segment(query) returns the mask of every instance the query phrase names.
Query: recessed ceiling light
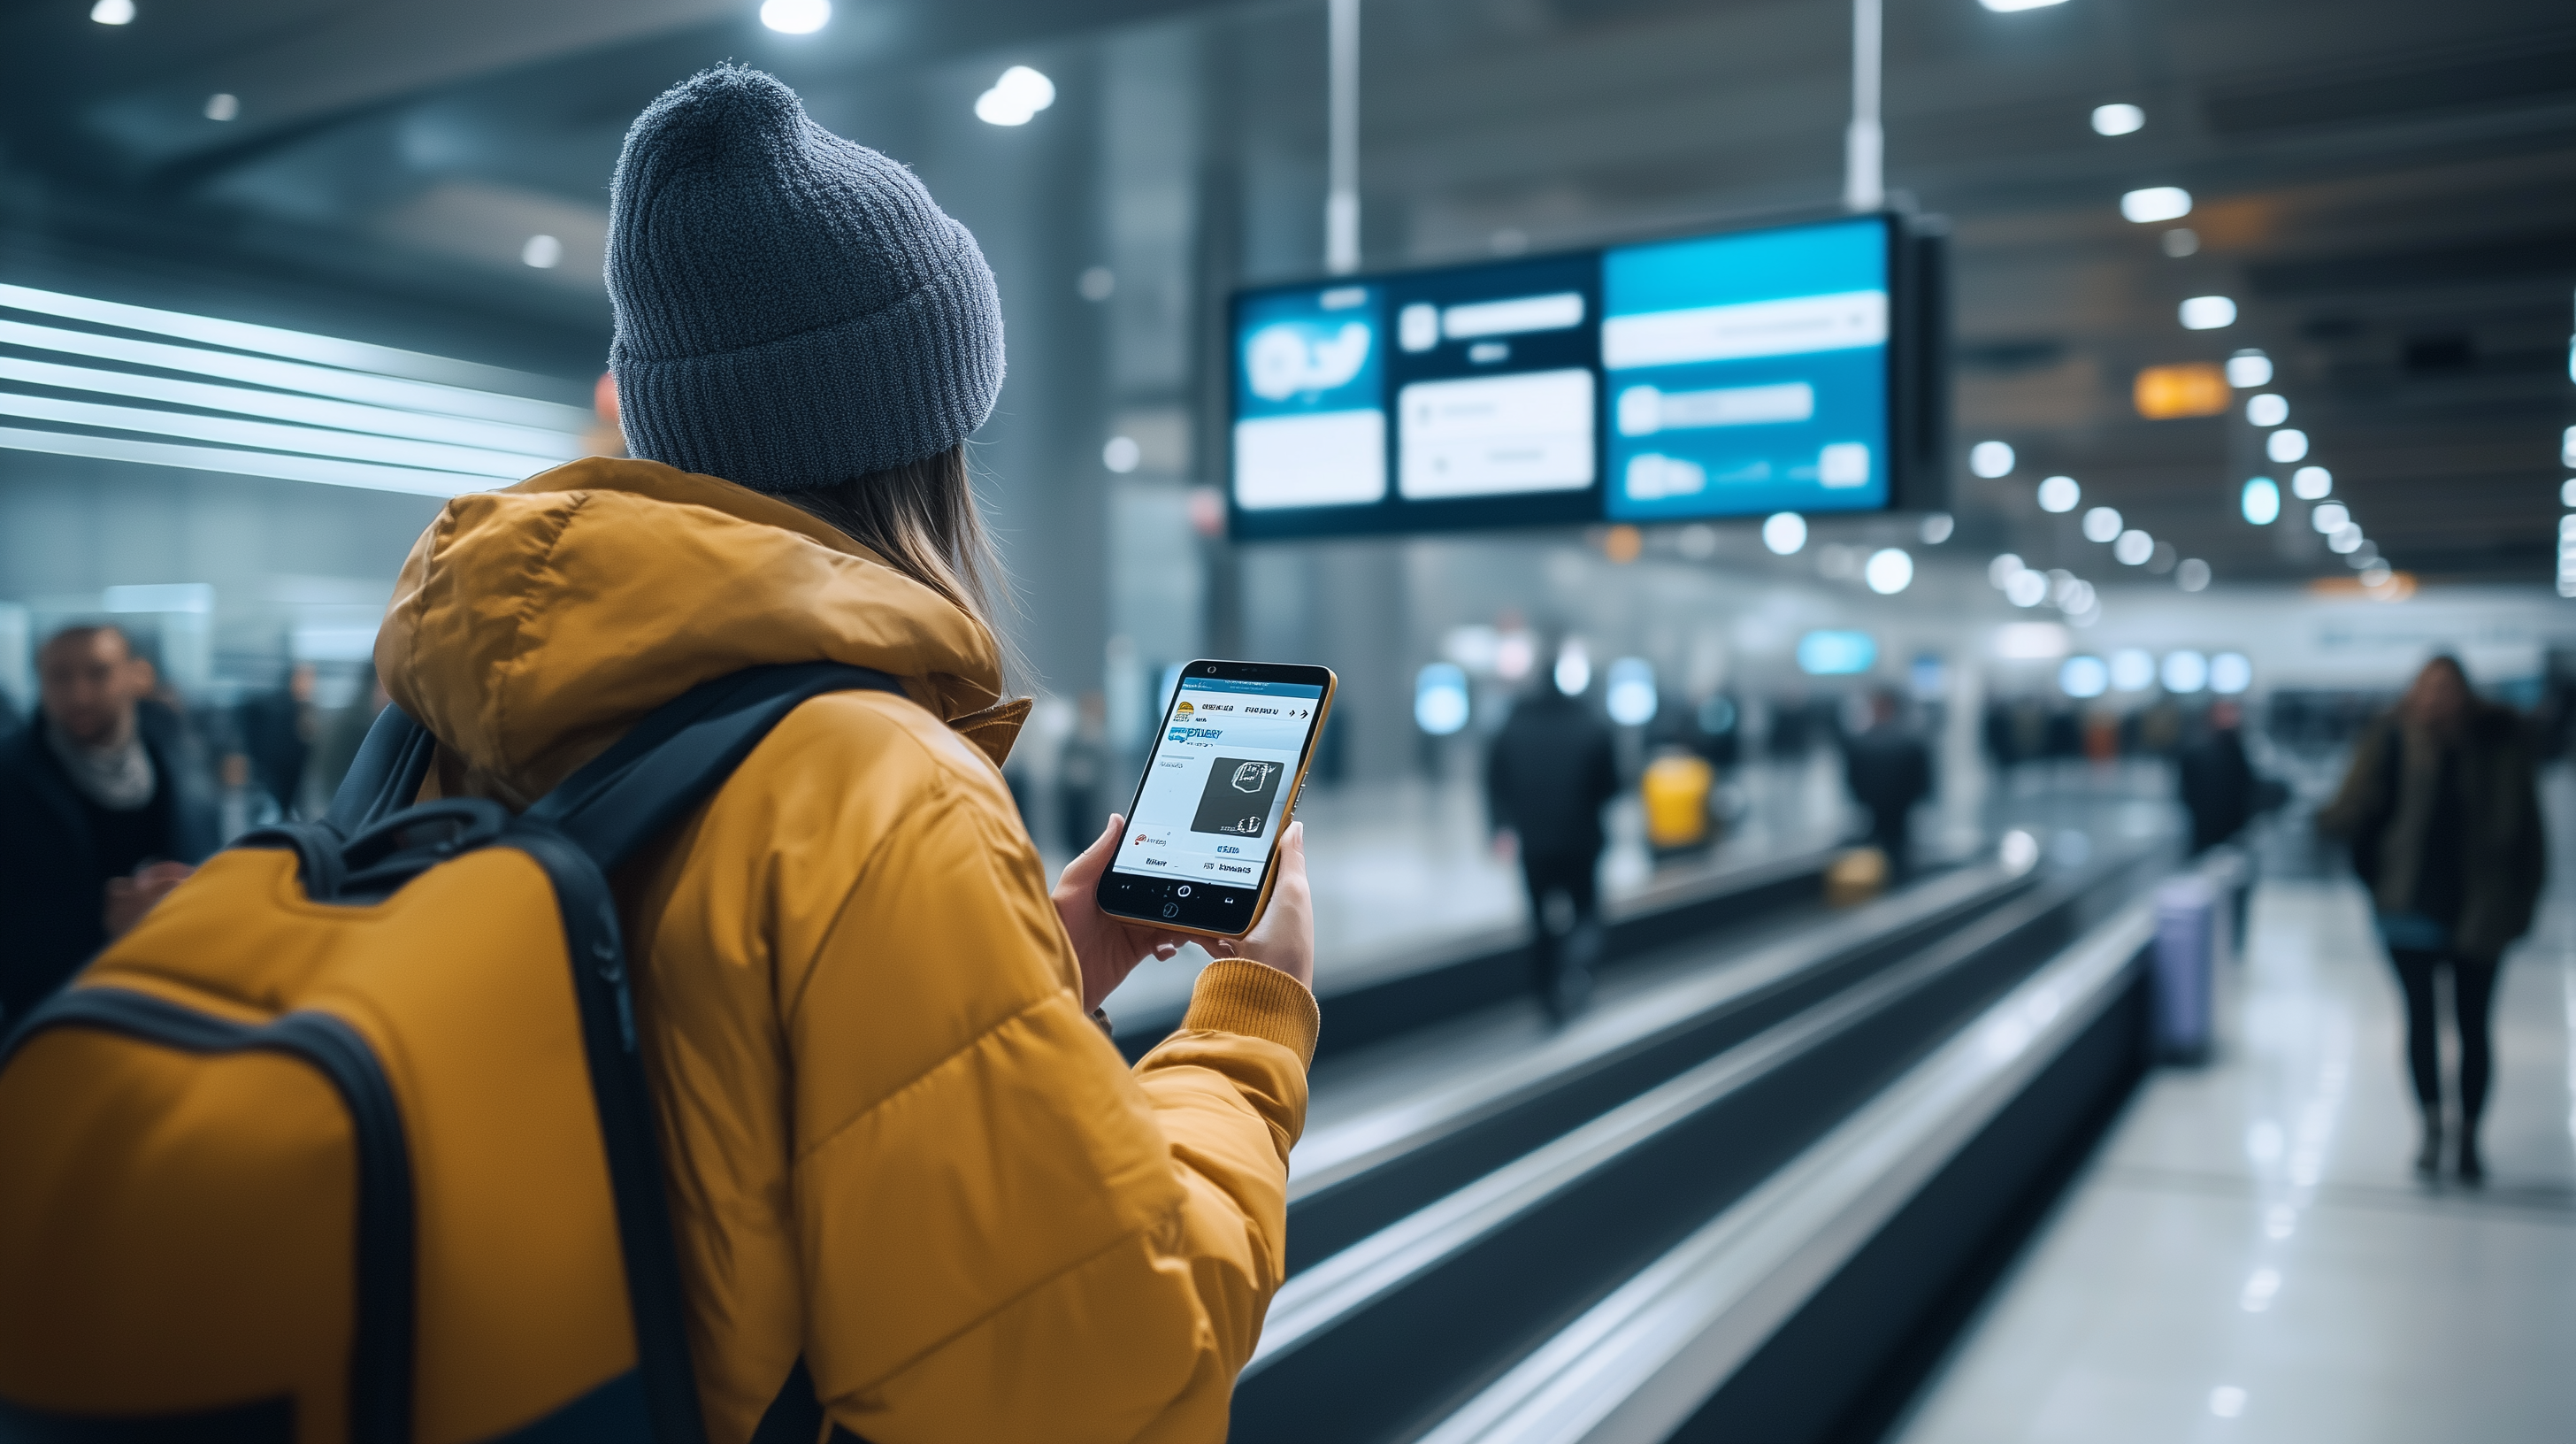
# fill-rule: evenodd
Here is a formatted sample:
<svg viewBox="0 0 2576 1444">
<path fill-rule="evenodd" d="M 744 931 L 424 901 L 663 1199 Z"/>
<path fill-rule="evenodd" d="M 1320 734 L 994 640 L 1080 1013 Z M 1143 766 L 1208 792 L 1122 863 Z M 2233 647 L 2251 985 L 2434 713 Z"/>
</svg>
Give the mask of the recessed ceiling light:
<svg viewBox="0 0 2576 1444">
<path fill-rule="evenodd" d="M 538 234 L 527 237 L 520 254 L 524 264 L 535 269 L 553 269 L 563 258 L 563 246 L 558 238 L 549 234 Z"/>
<path fill-rule="evenodd" d="M 2265 353 L 2256 348 L 2237 351 L 2225 364 L 2228 383 L 2239 390 L 2267 385 L 2274 376 L 2274 365 Z"/>
<path fill-rule="evenodd" d="M 2013 448 L 2007 443 L 1997 440 L 1978 442 L 1969 452 L 1969 462 L 1972 472 L 1981 478 L 1994 479 L 2007 475 L 2013 470 L 2016 458 Z M 2576 446 L 2576 428 L 2570 428 L 2571 446 Z"/>
<path fill-rule="evenodd" d="M 2237 318 L 2237 305 L 2232 299 L 2224 296 L 2202 296 L 2187 299 L 2181 303 L 2178 313 L 2181 325 L 2186 329 L 2197 330 L 2219 329 L 2232 325 Z"/>
<path fill-rule="evenodd" d="M 830 0 L 764 0 L 759 11 L 761 22 L 768 28 L 782 33 L 803 35 L 818 31 L 829 22 L 832 12 Z"/>
<path fill-rule="evenodd" d="M 1025 124 L 1038 112 L 1050 107 L 1056 97 L 1056 87 L 1046 75 L 1028 66 L 1015 65 L 1007 68 L 991 88 L 981 94 L 975 103 L 974 111 L 978 118 L 990 124 L 1009 127 Z"/>
<path fill-rule="evenodd" d="M 2326 468 L 2318 466 L 2302 466 L 2292 476 L 2292 486 L 2294 494 L 2304 500 L 2314 501 L 2321 500 L 2330 495 L 2332 490 L 2332 475 Z"/>
<path fill-rule="evenodd" d="M 2119 136 L 2133 133 L 2142 128 L 2145 122 L 2145 114 L 2141 107 L 2126 103 L 2112 103 L 2096 107 L 2091 114 L 2091 125 L 2098 134 L 2106 136 Z"/>
<path fill-rule="evenodd" d="M 238 97 L 230 93 L 219 92 L 209 96 L 203 109 L 203 113 L 207 119 L 219 122 L 229 122 L 239 117 L 240 105 Z"/>
<path fill-rule="evenodd" d="M 2275 393 L 2263 393 L 2250 398 L 2245 409 L 2247 421 L 2257 427 L 2267 428 L 2280 425 L 2288 419 L 2289 407 L 2285 398 Z"/>
<path fill-rule="evenodd" d="M 2122 196 L 2120 206 L 2122 216 L 2133 223 L 2146 224 L 2174 220 L 2189 214 L 2194 206 L 2189 192 L 2179 187 L 2160 186 L 2132 190 Z"/>
<path fill-rule="evenodd" d="M 2081 529 L 2087 539 L 2099 543 L 2110 543 L 2122 534 L 2123 521 L 2116 509 L 2096 506 L 2086 513 L 2081 523 Z"/>
<path fill-rule="evenodd" d="M 2072 510 L 2081 499 L 2081 487 L 2071 476 L 2058 475 L 2047 478 L 2037 488 L 2036 498 L 2042 509 L 2053 514 L 2062 514 Z"/>
<path fill-rule="evenodd" d="M 133 0 L 97 0 L 89 13 L 92 20 L 100 25 L 121 26 L 130 23 L 136 18 L 137 10 Z"/>
<path fill-rule="evenodd" d="M 2309 452 L 2309 440 L 2304 432 L 2296 429 L 2285 428 L 2273 432 L 2265 439 L 2268 457 L 2275 462 L 2290 463 L 2303 459 Z"/>
</svg>

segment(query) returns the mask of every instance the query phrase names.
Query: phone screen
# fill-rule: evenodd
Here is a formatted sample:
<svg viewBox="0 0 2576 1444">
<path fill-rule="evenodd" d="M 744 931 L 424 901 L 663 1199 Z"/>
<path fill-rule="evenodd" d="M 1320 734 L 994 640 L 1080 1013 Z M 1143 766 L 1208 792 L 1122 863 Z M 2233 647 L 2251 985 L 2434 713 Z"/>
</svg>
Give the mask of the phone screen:
<svg viewBox="0 0 2576 1444">
<path fill-rule="evenodd" d="M 1249 927 L 1271 856 L 1294 800 L 1292 790 L 1324 703 L 1324 687 L 1309 683 L 1191 675 L 1186 669 L 1148 762 L 1120 848 L 1103 887 L 1103 899 L 1128 915 L 1162 918 L 1181 926 L 1223 933 Z"/>
</svg>

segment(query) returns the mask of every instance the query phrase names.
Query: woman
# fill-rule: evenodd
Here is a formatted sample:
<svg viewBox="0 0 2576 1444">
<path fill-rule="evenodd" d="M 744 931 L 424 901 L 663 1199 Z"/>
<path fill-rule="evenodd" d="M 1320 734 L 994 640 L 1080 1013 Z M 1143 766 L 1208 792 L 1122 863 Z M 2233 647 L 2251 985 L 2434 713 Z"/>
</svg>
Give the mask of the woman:
<svg viewBox="0 0 2576 1444">
<path fill-rule="evenodd" d="M 2439 655 L 2425 665 L 2399 706 L 2364 731 L 2336 800 L 2317 817 L 2320 831 L 2351 838 L 2356 871 L 2371 889 L 2377 925 L 2403 986 L 2408 1012 L 2408 1061 L 2424 1124 L 2416 1170 L 2429 1176 L 2439 1171 L 2444 1136 L 2434 975 L 2449 972 L 2460 1047 L 2457 1171 L 2465 1182 L 2484 1178 L 2476 1135 L 2491 1076 L 2489 1017 L 2500 954 L 2529 927 L 2545 875 L 2545 844 L 2532 761 L 2515 714 L 2476 698 L 2458 661 Z"/>
<path fill-rule="evenodd" d="M 770 1408 L 809 1388 L 833 1423 L 878 1444 L 920 1440 L 1221 1440 L 1232 1386 L 1284 1270 L 1286 1156 L 1301 1129 L 1317 1022 L 1301 832 L 1284 837 L 1282 876 L 1263 930 L 1203 973 L 1184 1029 L 1129 1070 L 1105 1035 L 1099 1002 L 1142 957 L 1177 944 L 1101 916 L 1090 893 L 1121 829 L 1115 816 L 1051 897 L 998 769 L 1028 706 L 1002 700 L 1003 657 L 982 608 L 989 565 L 961 447 L 991 411 L 1003 375 L 999 302 L 977 245 L 900 165 L 819 129 L 774 78 L 728 66 L 663 95 L 631 128 L 612 190 L 608 272 L 627 459 L 592 458 L 447 507 L 409 557 L 377 650 L 389 695 L 443 740 L 432 787 L 524 806 L 658 705 L 700 682 L 757 664 L 834 660 L 899 676 L 910 698 L 858 691 L 811 700 L 780 725 L 708 805 L 618 879 L 686 1278 L 695 1363 L 712 1442 L 743 1444 Z"/>
</svg>

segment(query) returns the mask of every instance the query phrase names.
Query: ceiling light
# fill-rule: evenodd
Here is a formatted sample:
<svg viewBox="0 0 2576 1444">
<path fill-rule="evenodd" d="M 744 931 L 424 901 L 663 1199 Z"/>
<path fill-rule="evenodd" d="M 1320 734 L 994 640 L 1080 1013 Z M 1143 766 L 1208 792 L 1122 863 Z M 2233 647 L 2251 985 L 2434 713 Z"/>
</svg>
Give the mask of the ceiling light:
<svg viewBox="0 0 2576 1444">
<path fill-rule="evenodd" d="M 1136 471 L 1141 461 L 1141 446 L 1134 438 L 1123 435 L 1110 437 L 1103 449 L 1103 464 L 1110 471 L 1121 474 Z"/>
<path fill-rule="evenodd" d="M 1983 7 L 1993 12 L 2008 13 L 2043 8 L 2063 3 L 2065 0 L 1979 0 Z"/>
<path fill-rule="evenodd" d="M 2332 493 L 2332 475 L 2326 468 L 2311 465 L 2299 467 L 2292 477 L 2292 491 L 2301 500 L 2320 501 Z"/>
<path fill-rule="evenodd" d="M 2042 509 L 2053 514 L 2061 514 L 2071 511 L 2080 501 L 2081 487 L 2072 477 L 2060 475 L 2047 478 L 2040 483 L 2037 492 L 2037 500 Z"/>
<path fill-rule="evenodd" d="M 2091 125 L 2098 134 L 2105 136 L 2119 136 L 2133 133 L 2142 128 L 2145 122 L 2145 114 L 2139 106 L 2126 103 L 2112 103 L 2096 107 L 2091 114 Z"/>
<path fill-rule="evenodd" d="M 1990 562 L 1988 573 L 1990 583 L 1999 589 L 2008 585 L 2012 578 L 2024 572 L 2027 568 L 2021 558 L 2013 553 L 1999 554 Z"/>
<path fill-rule="evenodd" d="M 2197 558 L 2186 558 L 2175 568 L 2176 584 L 2181 591 L 2194 593 L 2207 589 L 2212 579 L 2211 569 L 2205 561 Z"/>
<path fill-rule="evenodd" d="M 2288 420 L 2289 408 L 2286 399 L 2274 393 L 2263 393 L 2251 397 L 2246 404 L 2245 412 L 2248 422 L 2257 427 L 2267 428 L 2277 426 Z"/>
<path fill-rule="evenodd" d="M 2186 329 L 2195 330 L 2219 329 L 2232 325 L 2237 318 L 2237 305 L 2232 299 L 2224 296 L 2202 296 L 2187 299 L 2181 303 L 2178 312 L 2181 325 Z"/>
<path fill-rule="evenodd" d="M 2151 535 L 2141 530 L 2132 529 L 2121 533 L 2114 544 L 2114 557 L 2123 564 L 2133 566 L 2144 565 L 2155 553 L 2155 543 Z"/>
<path fill-rule="evenodd" d="M 2240 499 L 2241 513 L 2248 522 L 2259 526 L 2272 524 L 2278 518 L 2281 505 L 2279 488 L 2273 480 L 2267 477 L 2255 477 L 2245 482 Z"/>
<path fill-rule="evenodd" d="M 2342 555 L 2348 555 L 2358 550 L 2366 542 L 2359 525 L 2348 523 L 2333 534 L 2328 543 L 2331 550 Z"/>
<path fill-rule="evenodd" d="M 2316 507 L 2311 514 L 2311 524 L 2319 534 L 2330 534 L 2342 527 L 2350 520 L 2349 509 L 2339 503 L 2327 502 Z"/>
<path fill-rule="evenodd" d="M 2088 655 L 2070 656 L 2061 666 L 2059 676 L 2060 689 L 2069 697 L 2081 700 L 2098 697 L 2108 688 L 2109 670 L 2100 658 Z"/>
<path fill-rule="evenodd" d="M 1865 565 L 1863 575 L 1870 590 L 1881 595 L 1893 595 L 1906 589 L 1913 579 L 1915 568 L 1910 554 L 1901 548 L 1884 548 L 1873 553 Z"/>
<path fill-rule="evenodd" d="M 2171 572 L 2179 560 L 2179 551 L 2168 541 L 2157 541 L 2147 565 L 2150 572 L 2161 575 Z"/>
<path fill-rule="evenodd" d="M 2129 191 L 2121 197 L 2120 210 L 2124 218 L 2134 223 L 2147 224 L 2179 219 L 2192 211 L 2192 199 L 2188 191 L 2178 187 L 2162 186 Z"/>
<path fill-rule="evenodd" d="M 2160 248 L 2169 258 L 2180 259 L 2196 254 L 2201 247 L 2201 239 L 2196 231 L 2188 227 L 2177 227 L 2165 231 L 2160 238 Z"/>
<path fill-rule="evenodd" d="M 2153 683 L 2158 672 L 2153 656 L 2141 649 L 2129 648 L 2113 653 L 2108 664 L 2112 687 L 2121 691 L 2142 691 Z"/>
<path fill-rule="evenodd" d="M 2359 579 L 2364 586 L 2374 590 L 2387 585 L 2393 576 L 2393 570 L 2383 562 L 2375 561 L 2363 568 Z"/>
<path fill-rule="evenodd" d="M 1762 539 L 1767 548 L 1776 555 L 1786 556 L 1798 552 L 1807 541 L 1808 529 L 1801 515 L 1791 512 L 1780 512 L 1766 519 L 1761 530 Z"/>
<path fill-rule="evenodd" d="M 1969 462 L 1972 472 L 1979 477 L 1989 479 L 1999 478 L 2009 474 L 2015 466 L 2015 452 L 2009 444 L 1998 440 L 1979 442 L 1969 452 Z M 2570 451 L 2576 451 L 2576 428 L 2570 428 Z"/>
<path fill-rule="evenodd" d="M 2274 362 L 2263 352 L 2256 349 L 2245 349 L 2234 353 L 2226 363 L 2226 376 L 2230 385 L 2239 389 L 2248 389 L 2269 384 L 2274 376 Z"/>
<path fill-rule="evenodd" d="M 2082 520 L 2081 529 L 2086 539 L 2099 543 L 2109 543 L 2122 533 L 2122 518 L 2114 508 L 2097 506 L 2087 511 Z"/>
<path fill-rule="evenodd" d="M 2266 453 L 2272 461 L 2283 463 L 2296 462 L 2308 455 L 2309 445 L 2307 435 L 2301 430 L 2284 428 L 2270 434 L 2266 440 Z"/>
<path fill-rule="evenodd" d="M 764 0 L 759 11 L 760 20 L 768 28 L 781 33 L 803 35 L 819 31 L 829 22 L 832 12 L 830 0 Z"/>
<path fill-rule="evenodd" d="M 1946 541 L 1954 532 L 1955 520 L 1950 514 L 1938 512 L 1925 515 L 1920 521 L 1919 534 L 1926 545 L 1938 545 Z"/>
<path fill-rule="evenodd" d="M 979 119 L 998 126 L 1016 126 L 1024 124 L 1038 112 L 1051 106 L 1056 96 L 1055 86 L 1047 76 L 1029 66 L 1015 65 L 1008 68 L 991 88 L 981 94 L 975 103 L 974 112 Z"/>
<path fill-rule="evenodd" d="M 239 116 L 240 104 L 238 97 L 232 94 L 219 92 L 209 96 L 202 111 L 207 119 L 218 122 L 231 122 Z"/>
<path fill-rule="evenodd" d="M 2576 469 L 2576 426 L 2569 426 L 2564 433 L 2562 440 L 2562 454 L 2561 465 Z"/>
<path fill-rule="evenodd" d="M 2046 600 L 2050 588 L 2047 578 L 2042 573 L 2025 570 L 2014 574 L 2005 582 L 2004 589 L 2007 600 L 2017 607 L 2026 608 L 2035 607 Z"/>
<path fill-rule="evenodd" d="M 538 269 L 551 269 L 559 265 L 563 256 L 563 246 L 558 238 L 549 234 L 536 234 L 527 238 L 521 250 L 521 259 L 526 266 Z"/>
<path fill-rule="evenodd" d="M 2216 655 L 2210 659 L 2209 680 L 2211 691 L 2229 695 L 2241 694 L 2250 688 L 2252 677 L 2251 661 L 2242 653 L 2230 651 Z"/>
<path fill-rule="evenodd" d="M 90 12 L 90 18 L 99 25 L 122 26 L 134 20 L 137 12 L 133 0 L 97 0 Z"/>
<path fill-rule="evenodd" d="M 2210 669 L 2207 658 L 2197 651 L 2177 650 L 2166 655 L 2159 671 L 2165 690 L 2178 694 L 2187 695 L 2199 692 L 2206 686 Z"/>
</svg>

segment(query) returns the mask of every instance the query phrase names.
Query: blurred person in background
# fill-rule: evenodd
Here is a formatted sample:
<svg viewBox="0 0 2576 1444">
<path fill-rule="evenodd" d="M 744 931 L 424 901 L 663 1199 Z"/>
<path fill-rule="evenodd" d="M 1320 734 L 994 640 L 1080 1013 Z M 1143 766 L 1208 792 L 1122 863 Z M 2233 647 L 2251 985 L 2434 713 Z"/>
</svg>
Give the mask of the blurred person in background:
<svg viewBox="0 0 2576 1444">
<path fill-rule="evenodd" d="M 2219 701 L 2210 707 L 2201 733 L 2179 751 L 2176 770 L 2178 794 L 2191 819 L 2191 851 L 2196 855 L 2236 837 L 2250 821 L 2257 808 L 2258 779 L 2248 759 L 2241 732 L 2242 710 L 2234 701 Z"/>
<path fill-rule="evenodd" d="M 22 1016 L 183 881 L 218 844 L 214 803 L 184 765 L 176 713 L 144 701 L 156 677 L 122 630 L 112 625 L 74 625 L 53 635 L 38 652 L 39 714 L 0 745 L 0 988 L 0 1027 Z"/>
<path fill-rule="evenodd" d="M 1871 815 L 1868 842 L 1885 854 L 1891 875 L 1901 873 L 1909 866 L 1912 810 L 1932 794 L 1931 752 L 1923 738 L 1903 721 L 1902 704 L 1894 692 L 1882 689 L 1872 693 L 1868 702 L 1869 725 L 1844 740 L 1845 779 L 1852 798 Z"/>
<path fill-rule="evenodd" d="M 318 674 L 311 663 L 293 663 L 280 687 L 247 700 L 237 708 L 235 721 L 244 753 L 249 757 L 253 783 L 283 812 L 294 809 L 302 797 L 304 773 L 320 728 L 314 698 Z"/>
<path fill-rule="evenodd" d="M 2364 727 L 2337 797 L 2316 818 L 2320 832 L 2350 839 L 2355 870 L 2371 892 L 2377 926 L 2401 982 L 2408 1014 L 2407 1061 L 2424 1128 L 2415 1168 L 2429 1177 L 2441 1167 L 2445 1135 L 2435 977 L 2448 974 L 2459 1043 L 2457 1173 L 2466 1182 L 2485 1176 L 2476 1136 L 2491 1077 L 2490 1011 L 2501 953 L 2529 929 L 2546 874 L 2546 844 L 2532 759 L 2519 717 L 2476 696 L 2456 659 L 2438 655 L 2425 665 L 2397 707 Z"/>
<path fill-rule="evenodd" d="M 322 720 L 305 767 L 296 804 L 298 816 L 321 817 L 349 771 L 369 729 L 390 699 L 371 661 L 363 665 L 350 705 L 331 711 Z"/>
<path fill-rule="evenodd" d="M 1103 795 L 1111 765 L 1104 694 L 1096 690 L 1084 692 L 1079 700 L 1076 726 L 1063 745 L 1056 768 L 1063 846 L 1077 856 L 1092 844 L 1100 820 L 1108 815 Z"/>
<path fill-rule="evenodd" d="M 1580 1010 L 1590 991 L 1591 971 L 1602 944 L 1597 895 L 1597 870 L 1606 839 L 1600 811 L 1620 790 L 1612 731 L 1581 698 L 1563 693 L 1542 666 L 1490 745 L 1486 773 L 1488 805 L 1498 848 L 1517 851 L 1532 912 L 1534 983 L 1542 1006 L 1560 1023 Z"/>
</svg>

